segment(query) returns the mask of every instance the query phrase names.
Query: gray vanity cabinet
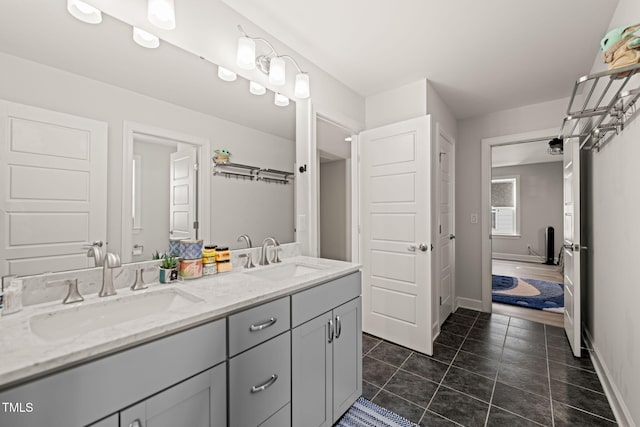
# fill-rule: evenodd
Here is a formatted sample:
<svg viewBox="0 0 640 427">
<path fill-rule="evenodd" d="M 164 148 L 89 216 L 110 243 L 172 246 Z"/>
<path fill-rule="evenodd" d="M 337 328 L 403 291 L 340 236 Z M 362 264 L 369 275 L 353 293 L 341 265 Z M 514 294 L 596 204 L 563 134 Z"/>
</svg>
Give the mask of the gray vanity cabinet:
<svg viewBox="0 0 640 427">
<path fill-rule="evenodd" d="M 173 427 L 177 426 L 194 427 L 226 427 L 226 364 L 221 364 L 172 387 L 120 412 L 120 427 Z"/>
<path fill-rule="evenodd" d="M 362 338 L 360 283 L 360 274 L 356 273 L 292 296 L 292 308 L 295 327 L 292 332 L 292 425 L 299 427 L 309 427 L 332 426 L 357 399 L 362 394 Z M 309 320 L 302 313 L 316 314 L 318 307 L 332 308 Z"/>
</svg>

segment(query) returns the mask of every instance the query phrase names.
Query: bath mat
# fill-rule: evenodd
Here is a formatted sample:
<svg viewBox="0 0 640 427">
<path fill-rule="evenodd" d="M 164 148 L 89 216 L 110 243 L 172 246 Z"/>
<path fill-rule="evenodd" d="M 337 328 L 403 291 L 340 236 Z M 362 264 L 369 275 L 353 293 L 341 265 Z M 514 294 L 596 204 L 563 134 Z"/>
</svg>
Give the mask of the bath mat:
<svg viewBox="0 0 640 427">
<path fill-rule="evenodd" d="M 360 397 L 338 422 L 335 427 L 418 427 L 418 425 L 404 418 L 393 412 L 389 411 L 362 397 Z"/>
<path fill-rule="evenodd" d="M 519 278 L 508 276 L 492 275 L 492 299 L 495 302 L 530 308 L 561 313 L 564 311 L 564 288 L 563 284 L 541 280 L 524 278 Z"/>
</svg>

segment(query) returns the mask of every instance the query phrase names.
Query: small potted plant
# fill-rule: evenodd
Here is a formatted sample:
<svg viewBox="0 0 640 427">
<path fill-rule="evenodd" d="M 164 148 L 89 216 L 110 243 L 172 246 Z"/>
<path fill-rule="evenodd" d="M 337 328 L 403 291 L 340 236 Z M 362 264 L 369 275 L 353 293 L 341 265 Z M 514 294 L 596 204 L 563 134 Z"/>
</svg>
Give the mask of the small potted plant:
<svg viewBox="0 0 640 427">
<path fill-rule="evenodd" d="M 160 283 L 169 283 L 177 279 L 178 275 L 177 265 L 178 267 L 178 258 L 174 256 L 170 256 L 166 254 L 161 257 L 162 261 L 160 265 L 159 278 Z"/>
</svg>

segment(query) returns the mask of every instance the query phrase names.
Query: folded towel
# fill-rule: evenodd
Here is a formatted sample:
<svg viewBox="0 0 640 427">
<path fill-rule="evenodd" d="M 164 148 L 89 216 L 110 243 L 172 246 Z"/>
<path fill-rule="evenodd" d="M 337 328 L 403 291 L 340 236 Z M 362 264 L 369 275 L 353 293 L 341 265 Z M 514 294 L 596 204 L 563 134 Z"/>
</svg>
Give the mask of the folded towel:
<svg viewBox="0 0 640 427">
<path fill-rule="evenodd" d="M 629 49 L 616 56 L 616 57 L 608 66 L 609 70 L 620 68 L 626 66 L 635 64 L 640 63 L 640 50 L 634 49 Z"/>
</svg>

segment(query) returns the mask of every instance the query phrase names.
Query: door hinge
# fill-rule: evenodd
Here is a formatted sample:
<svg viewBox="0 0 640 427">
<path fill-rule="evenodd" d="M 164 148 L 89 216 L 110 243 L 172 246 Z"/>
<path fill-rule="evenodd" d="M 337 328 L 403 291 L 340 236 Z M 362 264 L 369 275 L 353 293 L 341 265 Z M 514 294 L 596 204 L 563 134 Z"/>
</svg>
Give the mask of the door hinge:
<svg viewBox="0 0 640 427">
<path fill-rule="evenodd" d="M 439 228 L 439 234 L 442 234 L 442 227 L 440 223 Z"/>
<path fill-rule="evenodd" d="M 195 230 L 199 229 L 199 221 L 194 221 L 193 223 L 193 227 Z"/>
<path fill-rule="evenodd" d="M 440 305 L 442 305 L 442 295 L 441 297 L 440 295 L 439 300 Z"/>
</svg>

